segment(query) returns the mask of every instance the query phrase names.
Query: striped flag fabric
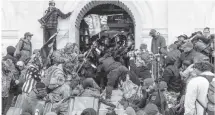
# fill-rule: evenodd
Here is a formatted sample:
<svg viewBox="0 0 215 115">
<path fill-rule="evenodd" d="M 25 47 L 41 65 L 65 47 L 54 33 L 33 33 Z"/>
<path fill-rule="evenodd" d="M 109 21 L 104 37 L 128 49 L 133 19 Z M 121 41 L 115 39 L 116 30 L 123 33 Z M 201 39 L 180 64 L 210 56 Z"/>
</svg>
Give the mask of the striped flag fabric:
<svg viewBox="0 0 215 115">
<path fill-rule="evenodd" d="M 37 79 L 38 81 L 41 77 L 40 71 L 35 67 L 34 68 L 33 66 L 29 68 L 26 73 L 25 78 L 25 83 L 24 83 L 22 88 L 22 92 L 26 93 L 30 93 L 36 84 L 37 83 Z"/>
</svg>

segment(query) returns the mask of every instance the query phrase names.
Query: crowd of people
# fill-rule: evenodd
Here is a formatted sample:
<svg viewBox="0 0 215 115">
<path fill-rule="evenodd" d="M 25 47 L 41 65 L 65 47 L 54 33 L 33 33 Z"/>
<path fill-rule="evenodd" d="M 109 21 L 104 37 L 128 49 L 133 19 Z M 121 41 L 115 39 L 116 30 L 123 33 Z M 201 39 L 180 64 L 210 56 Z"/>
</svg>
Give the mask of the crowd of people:
<svg viewBox="0 0 215 115">
<path fill-rule="evenodd" d="M 79 46 L 75 43 L 67 43 L 63 49 L 56 49 L 56 39 L 53 45 L 47 56 L 41 56 L 42 49 L 33 51 L 31 40 L 33 34 L 29 32 L 25 33 L 23 38 L 21 38 L 16 46 L 7 46 L 7 55 L 2 57 L 2 114 L 5 115 L 12 110 L 11 107 L 16 107 L 21 109 L 21 115 L 37 115 L 46 113 L 46 115 L 67 115 L 69 111 L 69 100 L 78 96 L 85 96 L 99 98 L 100 102 L 110 107 L 107 115 L 116 115 L 114 109 L 117 106 L 112 103 L 112 94 L 113 90 L 120 90 L 123 94 L 118 103 L 122 105 L 127 115 L 207 115 L 214 115 L 215 101 L 213 97 L 215 94 L 214 54 L 214 34 L 210 34 L 210 28 L 206 27 L 203 31 L 194 32 L 189 38 L 187 35 L 180 35 L 174 43 L 168 46 L 166 44 L 165 38 L 158 33 L 155 29 L 152 29 L 149 34 L 152 38 L 151 49 L 150 53 L 146 43 L 141 44 L 139 49 L 135 49 L 134 44 L 135 39 L 132 33 L 120 32 L 111 37 L 103 36 L 92 36 L 89 49 L 85 49 L 83 52 L 79 51 Z M 39 20 L 46 31 L 45 42 L 49 42 L 53 35 L 57 30 L 57 20 L 58 16 L 65 18 L 69 17 L 71 13 L 65 15 L 58 9 L 54 7 L 55 3 L 51 0 L 46 15 Z M 92 108 L 86 108 L 81 115 L 96 115 L 97 111 Z M 44 57 L 46 61 L 44 64 Z"/>
<path fill-rule="evenodd" d="M 72 96 L 88 96 L 99 97 L 101 100 L 112 108 L 116 107 L 111 104 L 111 100 L 112 90 L 119 89 L 123 92 L 122 98 L 119 102 L 124 108 L 128 115 L 156 115 L 160 114 L 181 115 L 202 115 L 207 112 L 210 115 L 214 114 L 214 88 L 215 84 L 214 63 L 214 35 L 209 33 L 211 29 L 205 28 L 203 32 L 195 32 L 189 38 L 185 35 L 180 35 L 177 41 L 167 47 L 164 38 L 156 30 L 152 29 L 149 34 L 153 38 L 152 43 L 151 52 L 148 51 L 146 44 L 141 44 L 140 49 L 134 50 L 134 40 L 132 36 L 128 36 L 121 40 L 121 35 L 114 36 L 115 41 L 105 37 L 93 42 L 89 50 L 81 54 L 76 43 L 67 43 L 63 49 L 54 50 L 50 55 L 50 60 L 48 65 L 43 64 L 40 54 L 40 50 L 36 50 L 32 53 L 31 37 L 34 35 L 27 31 L 22 39 L 21 38 L 16 47 L 12 46 L 7 46 L 7 55 L 2 58 L 2 114 L 5 115 L 10 107 L 17 106 L 17 102 L 22 108 L 23 114 L 33 115 L 36 111 L 33 109 L 37 108 L 41 114 L 44 110 L 41 108 L 46 105 L 39 101 L 50 102 L 53 104 L 50 114 L 54 114 L 65 115 L 68 111 L 69 104 L 68 101 Z M 94 109 L 88 109 L 82 112 L 87 114 L 87 110 L 91 111 Z M 115 114 L 113 110 L 107 114 Z M 106 96 L 102 97 L 103 93 Z"/>
</svg>

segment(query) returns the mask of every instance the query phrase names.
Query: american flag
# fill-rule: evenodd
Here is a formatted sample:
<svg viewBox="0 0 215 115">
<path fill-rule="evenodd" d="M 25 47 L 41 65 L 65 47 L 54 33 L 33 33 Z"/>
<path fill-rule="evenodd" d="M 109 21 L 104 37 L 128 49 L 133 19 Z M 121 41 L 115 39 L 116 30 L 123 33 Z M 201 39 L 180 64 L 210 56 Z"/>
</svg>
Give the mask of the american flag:
<svg viewBox="0 0 215 115">
<path fill-rule="evenodd" d="M 26 93 L 30 93 L 36 84 L 38 79 L 39 80 L 41 77 L 41 75 L 39 69 L 35 68 L 37 67 L 32 66 L 30 67 L 29 67 L 26 73 L 25 78 L 25 82 L 22 88 L 22 92 Z"/>
</svg>

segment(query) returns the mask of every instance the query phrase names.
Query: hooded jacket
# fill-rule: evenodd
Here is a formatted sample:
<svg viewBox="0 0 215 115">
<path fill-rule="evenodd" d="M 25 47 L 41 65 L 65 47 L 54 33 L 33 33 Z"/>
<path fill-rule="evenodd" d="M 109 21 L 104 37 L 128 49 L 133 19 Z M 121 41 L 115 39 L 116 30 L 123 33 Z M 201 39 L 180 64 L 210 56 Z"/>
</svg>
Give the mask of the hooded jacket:
<svg viewBox="0 0 215 115">
<path fill-rule="evenodd" d="M 175 62 L 176 60 L 174 56 L 173 55 L 169 55 L 166 59 L 165 62 L 166 60 L 166 65 L 165 69 L 163 73 L 163 79 L 167 84 L 168 88 L 166 89 L 176 92 L 180 92 L 182 87 L 182 81 L 179 73 L 179 69 L 175 66 Z"/>
<path fill-rule="evenodd" d="M 184 103 L 185 110 L 185 114 L 183 115 L 203 115 L 204 109 L 196 100 L 198 99 L 205 107 L 208 102 L 207 96 L 208 92 L 209 84 L 209 80 L 207 80 L 208 78 L 212 79 L 213 78 L 214 80 L 215 76 L 214 73 L 207 71 L 202 73 L 201 74 L 197 76 L 199 77 L 192 78 L 189 82 L 186 89 L 185 100 L 185 105 Z"/>
<path fill-rule="evenodd" d="M 8 46 L 7 49 L 7 55 L 3 57 L 3 60 L 11 59 L 12 60 L 15 65 L 17 61 L 18 60 L 14 57 L 13 56 L 16 49 L 14 48 L 16 47 L 10 46 Z"/>
</svg>

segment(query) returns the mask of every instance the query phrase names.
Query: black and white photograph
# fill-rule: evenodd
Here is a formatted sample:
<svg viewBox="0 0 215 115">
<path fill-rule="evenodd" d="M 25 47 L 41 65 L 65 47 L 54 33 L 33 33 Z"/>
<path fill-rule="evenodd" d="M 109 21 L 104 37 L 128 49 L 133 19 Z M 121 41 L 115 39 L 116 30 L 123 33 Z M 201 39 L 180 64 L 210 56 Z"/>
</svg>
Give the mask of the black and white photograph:
<svg viewBox="0 0 215 115">
<path fill-rule="evenodd" d="M 1 91 L 1 114 L 4 115 L 215 115 L 215 67 L 214 63 L 215 53 L 215 0 L 1 0 L 1 30 L 0 34 L 1 38 Z"/>
</svg>

